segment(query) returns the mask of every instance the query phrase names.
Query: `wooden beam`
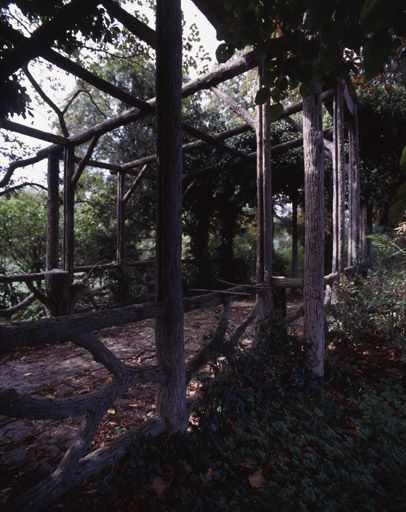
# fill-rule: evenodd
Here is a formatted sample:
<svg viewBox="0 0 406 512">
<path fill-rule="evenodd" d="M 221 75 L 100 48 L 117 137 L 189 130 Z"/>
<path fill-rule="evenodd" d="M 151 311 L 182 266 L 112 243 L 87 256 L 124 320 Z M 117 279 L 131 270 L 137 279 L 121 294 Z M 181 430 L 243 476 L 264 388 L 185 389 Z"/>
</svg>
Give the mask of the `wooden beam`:
<svg viewBox="0 0 406 512">
<path fill-rule="evenodd" d="M 266 288 L 263 292 L 257 295 L 257 317 L 260 323 L 270 319 L 272 314 L 272 294 L 271 290 L 272 262 L 273 230 L 273 223 L 271 159 L 270 118 L 270 100 L 257 107 L 256 137 L 257 149 L 257 168 L 256 172 L 257 182 L 256 237 L 256 279 L 257 283 L 263 283 Z M 261 87 L 263 82 L 263 68 L 261 65 L 258 70 L 258 79 L 259 87 Z"/>
<path fill-rule="evenodd" d="M 116 209 L 116 232 L 117 236 L 116 245 L 116 258 L 118 266 L 122 266 L 125 260 L 126 245 L 125 232 L 125 203 L 123 199 L 125 192 L 125 173 L 119 172 L 117 175 L 117 186 Z"/>
<path fill-rule="evenodd" d="M 144 166 L 139 172 L 137 176 L 133 182 L 125 193 L 122 199 L 123 203 L 127 203 L 131 196 L 134 192 L 145 176 L 148 169 L 148 165 L 146 163 Z"/>
<path fill-rule="evenodd" d="M 186 380 L 184 346 L 181 261 L 182 239 L 181 227 L 182 223 L 182 136 L 181 113 L 182 71 L 182 46 L 181 7 L 180 0 L 157 0 L 156 7 L 157 56 L 156 65 L 157 119 L 158 197 L 156 251 L 157 265 L 156 300 L 165 304 L 165 312 L 163 317 L 157 319 L 155 333 L 158 363 L 168 373 L 168 382 L 158 388 L 157 405 L 159 413 L 166 423 L 169 432 L 181 432 L 185 430 L 187 421 L 186 404 Z"/>
<path fill-rule="evenodd" d="M 78 334 L 90 332 L 112 326 L 118 326 L 161 315 L 163 311 L 162 305 L 155 303 L 148 303 L 146 304 L 129 306 L 122 308 L 67 316 L 55 318 L 50 318 L 20 323 L 0 325 L 1 342 L 0 345 L 0 354 L 8 353 L 11 350 L 20 348 L 25 346 L 36 345 L 43 343 L 58 343 L 70 341 Z"/>
<path fill-rule="evenodd" d="M 15 122 L 2 119 L 4 120 L 0 120 L 0 128 L 1 128 L 34 138 L 55 144 L 59 146 L 66 146 L 70 144 L 69 139 L 61 136 L 50 133 L 28 126 Z M 54 146 L 52 149 L 53 150 L 57 149 Z"/>
<path fill-rule="evenodd" d="M 157 42 L 156 37 L 156 32 L 147 25 L 139 20 L 137 18 L 121 8 L 119 4 L 113 0 L 102 0 L 102 4 L 110 15 L 116 19 L 134 35 L 145 42 L 155 50 Z"/>
<path fill-rule="evenodd" d="M 230 153 L 235 156 L 245 158 L 245 154 L 237 149 L 228 146 L 220 140 L 214 137 L 210 134 L 206 133 L 201 130 L 195 128 L 183 122 L 182 121 L 182 126 L 185 131 L 201 140 L 218 149 L 222 152 Z"/>
<path fill-rule="evenodd" d="M 303 125 L 305 180 L 305 250 L 303 295 L 304 299 L 304 334 L 307 341 L 306 352 L 307 363 L 312 372 L 318 377 L 324 377 L 324 363 L 325 345 L 324 280 L 323 270 L 324 266 L 324 153 L 322 131 L 322 108 L 320 86 L 316 85 L 312 94 L 303 100 Z"/>
<path fill-rule="evenodd" d="M 210 134 L 211 139 L 222 140 L 227 139 L 245 132 L 251 129 L 248 125 L 243 125 L 218 133 Z M 133 161 L 127 162 L 121 165 L 121 169 L 126 171 L 134 168 L 142 166 L 148 163 L 153 162 L 157 160 L 157 154 L 151 154 L 140 158 Z M 199 149 L 203 147 L 207 147 L 209 143 L 203 140 L 197 140 L 199 141 L 194 141 L 183 144 L 182 149 L 184 153 L 192 150 Z"/>
<path fill-rule="evenodd" d="M 291 249 L 291 277 L 297 277 L 298 271 L 298 210 L 298 199 L 296 193 L 292 198 L 292 219 L 291 244 L 292 242 Z"/>
<path fill-rule="evenodd" d="M 333 253 L 332 272 L 343 272 L 344 268 L 345 224 L 345 173 L 344 124 L 343 99 L 343 85 L 341 81 L 337 81 L 336 92 L 333 103 L 333 201 L 333 213 L 332 217 L 333 223 Z"/>
<path fill-rule="evenodd" d="M 251 52 L 239 58 L 225 64 L 218 66 L 211 71 L 200 77 L 185 84 L 182 88 L 182 97 L 186 97 L 236 76 L 256 66 L 256 52 Z M 148 113 L 146 110 L 141 111 L 137 108 L 131 108 L 118 115 L 112 117 L 74 135 L 70 136 L 69 141 L 74 145 L 79 145 L 89 140 L 96 135 L 101 135 L 120 127 L 125 126 L 135 121 L 145 117 L 155 110 L 156 102 L 156 98 L 152 98 L 145 102 L 149 104 Z M 44 154 L 55 149 L 54 145 L 42 150 Z"/>
<path fill-rule="evenodd" d="M 50 20 L 42 23 L 42 25 L 31 34 L 30 38 L 24 38 L 24 43 L 10 51 L 7 58 L 2 63 L 0 70 L 0 81 L 2 81 L 22 67 L 26 65 L 32 59 L 40 55 L 41 50 L 50 46 L 68 29 L 72 29 L 72 20 L 78 20 L 83 19 L 86 15 L 94 10 L 99 0 L 89 0 L 85 3 L 81 0 L 71 0 L 69 3 L 59 8 L 56 15 Z M 3 25 L 2 30 L 2 36 L 6 39 L 14 43 L 14 30 Z"/>
<path fill-rule="evenodd" d="M 49 154 L 48 158 L 47 179 L 47 183 L 48 187 L 47 192 L 47 228 L 46 251 L 46 271 L 58 268 L 59 258 L 59 200 L 59 156 L 57 151 Z"/>
<path fill-rule="evenodd" d="M 256 130 L 256 119 L 244 108 L 236 101 L 232 98 L 226 93 L 220 89 L 216 87 L 211 87 L 210 89 L 217 97 L 221 99 L 228 108 L 239 117 L 246 123 L 254 130 Z"/>
<path fill-rule="evenodd" d="M 348 244 L 348 266 L 356 265 L 360 255 L 360 242 L 361 218 L 361 204 L 360 199 L 361 191 L 359 153 L 359 133 L 358 106 L 354 102 L 353 118 L 350 123 L 349 128 L 349 221 Z"/>
<path fill-rule="evenodd" d="M 252 51 L 235 59 L 231 59 L 225 63 L 218 66 L 206 74 L 196 79 L 189 82 L 182 87 L 182 97 L 187 97 L 201 90 L 209 88 L 255 68 L 258 64 L 258 55 L 256 51 Z"/>
<path fill-rule="evenodd" d="M 99 139 L 97 135 L 91 141 L 83 158 L 80 158 L 72 176 L 72 182 L 75 188 L 86 166 L 89 165 L 90 160 Z M 73 158 L 74 162 L 76 159 L 74 156 Z"/>
<path fill-rule="evenodd" d="M 204 177 L 223 172 L 225 170 L 239 169 L 245 162 L 240 158 L 236 158 L 229 161 L 222 166 L 211 167 L 192 170 L 184 174 L 183 179 L 184 186 L 196 178 L 200 177 Z M 270 147 L 272 152 L 284 151 L 302 146 L 303 142 L 303 137 L 278 144 Z M 252 152 L 245 155 L 245 159 L 254 162 L 257 157 L 257 152 Z M 323 133 L 329 132 L 329 129 Z"/>
<path fill-rule="evenodd" d="M 74 147 L 65 148 L 64 167 L 63 199 L 64 217 L 64 259 L 63 257 L 64 270 L 68 272 L 73 278 L 74 258 L 74 205 L 75 187 L 72 179 L 74 172 L 74 162 L 73 158 L 74 154 Z"/>
<path fill-rule="evenodd" d="M 87 70 L 78 64 L 63 56 L 51 49 L 44 49 L 41 53 L 42 57 L 54 65 L 94 86 L 99 90 L 102 91 L 111 96 L 118 99 L 127 105 L 132 106 L 141 110 L 148 108 L 148 113 L 154 112 L 152 107 L 146 106 L 144 102 L 128 92 L 114 85 L 91 72 Z"/>
</svg>

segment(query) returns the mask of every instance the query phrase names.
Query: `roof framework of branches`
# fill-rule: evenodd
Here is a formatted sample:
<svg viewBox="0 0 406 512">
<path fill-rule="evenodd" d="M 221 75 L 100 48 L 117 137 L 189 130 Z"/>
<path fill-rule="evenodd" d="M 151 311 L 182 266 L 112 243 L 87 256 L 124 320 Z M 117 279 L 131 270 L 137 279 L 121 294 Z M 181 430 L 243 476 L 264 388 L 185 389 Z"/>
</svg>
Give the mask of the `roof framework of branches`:
<svg viewBox="0 0 406 512">
<path fill-rule="evenodd" d="M 87 2 L 85 7 L 77 0 L 73 1 L 54 10 L 28 38 L 2 20 L 2 32 L 6 42 L 0 55 L 0 85 L 3 89 L 1 111 L 0 126 L 5 129 L 46 141 L 52 144 L 31 158 L 12 162 L 1 177 L 0 185 L 4 188 L 9 183 L 15 169 L 40 161 L 57 147 L 82 144 L 95 139 L 108 132 L 150 115 L 154 115 L 156 102 L 155 97 L 145 101 L 110 83 L 51 47 L 55 46 L 63 49 L 72 45 L 72 36 L 78 30 L 99 39 L 103 37 L 102 25 L 108 28 L 111 20 L 116 19 L 135 36 L 152 47 L 156 45 L 156 36 L 154 30 L 125 10 L 115 0 L 107 0 Z M 19 110 L 24 111 L 25 94 L 15 80 L 15 73 L 36 57 L 40 57 L 129 106 L 127 110 L 120 114 L 107 119 L 89 129 L 70 135 L 64 130 L 63 136 L 53 134 L 11 121 L 7 117 Z M 197 140 L 184 145 L 184 151 L 209 145 L 231 156 L 230 165 L 238 165 L 241 161 L 255 159 L 255 153 L 246 155 L 226 144 L 226 140 L 243 131 L 255 128 L 255 120 L 250 120 L 245 117 L 242 107 L 236 112 L 236 105 L 231 105 L 231 98 L 223 98 L 228 107 L 245 121 L 244 125 L 221 133 L 209 134 L 183 122 L 183 130 Z M 215 86 L 257 66 L 260 58 L 258 51 L 252 51 L 218 66 L 207 74 L 186 83 L 182 89 L 183 96 L 187 97 L 201 90 L 210 89 L 215 93 Z M 217 29 L 228 22 L 230 13 L 225 10 L 222 3 L 206 0 L 194 0 L 195 4 Z M 124 164 L 93 161 L 90 151 L 86 158 L 86 164 L 110 170 L 114 172 L 140 168 L 146 163 L 157 159 L 155 154 Z M 279 113 L 279 118 L 287 117 L 302 109 L 300 104 L 288 108 Z M 297 139 L 274 149 L 281 150 L 300 145 L 302 138 Z M 351 111 L 351 97 L 347 89 L 347 105 Z M 196 175 L 204 175 L 204 170 L 199 170 Z"/>
</svg>

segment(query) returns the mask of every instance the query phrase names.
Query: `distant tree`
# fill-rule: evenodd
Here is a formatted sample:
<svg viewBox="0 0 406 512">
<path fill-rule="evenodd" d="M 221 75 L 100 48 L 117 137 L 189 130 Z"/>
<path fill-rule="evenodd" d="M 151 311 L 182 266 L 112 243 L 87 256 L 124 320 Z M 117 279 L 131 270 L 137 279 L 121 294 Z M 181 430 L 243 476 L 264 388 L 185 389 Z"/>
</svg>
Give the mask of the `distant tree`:
<svg viewBox="0 0 406 512">
<path fill-rule="evenodd" d="M 360 111 L 360 151 L 362 163 L 362 188 L 364 197 L 370 206 L 374 222 L 383 225 L 397 224 L 402 218 L 402 203 L 398 203 L 398 209 L 391 208 L 400 198 L 402 192 L 401 185 L 406 181 L 406 173 L 400 169 L 399 162 L 400 156 L 406 140 L 406 92 L 403 86 L 392 86 L 386 87 L 382 84 L 376 87 L 364 88 L 359 91 Z"/>
<path fill-rule="evenodd" d="M 39 272 L 45 269 L 45 245 L 46 211 L 45 206 L 46 198 L 44 193 L 27 190 L 0 200 L 0 266 L 10 272 Z"/>
</svg>

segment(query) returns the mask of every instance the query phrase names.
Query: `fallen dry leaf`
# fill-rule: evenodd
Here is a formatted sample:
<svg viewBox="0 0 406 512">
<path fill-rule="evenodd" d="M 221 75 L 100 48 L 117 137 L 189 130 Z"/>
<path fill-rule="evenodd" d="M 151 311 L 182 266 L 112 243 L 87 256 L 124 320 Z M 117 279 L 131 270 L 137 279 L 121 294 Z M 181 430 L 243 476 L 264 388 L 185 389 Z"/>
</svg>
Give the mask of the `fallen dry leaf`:
<svg viewBox="0 0 406 512">
<path fill-rule="evenodd" d="M 151 488 L 156 494 L 160 499 L 166 491 L 167 488 L 167 484 L 162 477 L 155 477 L 152 482 L 151 487 Z"/>
<path fill-rule="evenodd" d="M 251 487 L 256 488 L 261 488 L 265 486 L 266 482 L 266 480 L 262 474 L 262 469 L 258 469 L 256 472 L 251 475 L 250 475 L 248 479 L 251 486 Z"/>
</svg>

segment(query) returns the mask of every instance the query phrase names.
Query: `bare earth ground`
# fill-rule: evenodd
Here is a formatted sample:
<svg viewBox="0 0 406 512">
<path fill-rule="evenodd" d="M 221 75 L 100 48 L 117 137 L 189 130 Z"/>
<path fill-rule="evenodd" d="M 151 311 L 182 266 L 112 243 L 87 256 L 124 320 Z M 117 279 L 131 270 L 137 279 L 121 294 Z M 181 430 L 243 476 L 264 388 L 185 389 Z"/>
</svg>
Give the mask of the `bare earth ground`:
<svg viewBox="0 0 406 512">
<path fill-rule="evenodd" d="M 0 388 L 13 388 L 22 393 L 49 397 L 62 398 L 86 393 L 109 381 L 111 377 L 105 368 L 93 361 L 89 353 L 72 343 L 67 343 L 56 346 L 43 346 L 38 349 L 28 349 L 3 356 L 0 360 Z M 50 420 L 37 421 L 13 419 L 0 415 L 0 505 L 6 502 L 11 492 L 29 487 L 46 476 L 55 468 L 78 431 L 81 420 L 79 416 L 62 421 Z M 104 418 L 92 446 L 92 450 L 104 445 L 118 437 L 128 429 L 140 424 L 153 414 L 155 409 L 155 386 L 151 384 L 135 386 L 120 398 Z M 152 364 L 156 362 L 154 340 L 154 320 L 149 320 L 120 326 L 97 331 L 97 336 L 122 360 L 130 364 Z M 221 311 L 216 309 L 206 309 L 186 313 L 185 318 L 185 347 L 187 361 L 202 347 L 202 337 L 214 330 L 217 325 Z M 241 301 L 233 304 L 231 328 L 241 322 L 253 308 L 253 302 Z M 252 326 L 245 335 L 247 344 L 252 338 Z M 196 382 L 188 392 L 193 393 Z"/>
</svg>

